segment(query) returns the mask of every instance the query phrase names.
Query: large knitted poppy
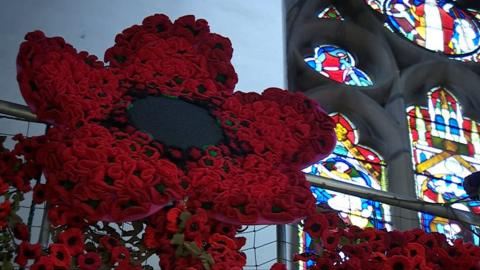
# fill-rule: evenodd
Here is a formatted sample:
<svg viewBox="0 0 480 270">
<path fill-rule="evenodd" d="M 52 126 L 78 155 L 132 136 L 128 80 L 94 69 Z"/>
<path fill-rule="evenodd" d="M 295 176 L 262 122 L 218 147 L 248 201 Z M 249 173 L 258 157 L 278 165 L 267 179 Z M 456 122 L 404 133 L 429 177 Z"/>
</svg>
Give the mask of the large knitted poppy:
<svg viewBox="0 0 480 270">
<path fill-rule="evenodd" d="M 230 61 L 233 51 L 229 39 L 209 32 L 207 21 L 185 16 L 172 23 L 167 16 L 158 14 L 145 19 L 142 24 L 129 27 L 115 38 L 115 45 L 106 51 L 104 63 L 85 52 L 78 52 L 60 37 L 49 38 L 39 31 L 29 33 L 21 46 L 18 58 L 18 79 L 22 94 L 30 108 L 37 114 L 38 119 L 52 124 L 34 158 L 42 167 L 47 179 L 46 198 L 55 211 L 74 211 L 91 220 L 121 221 L 134 220 L 148 216 L 172 201 L 186 199 L 188 204 L 205 209 L 212 217 L 232 223 L 254 224 L 290 222 L 303 217 L 314 208 L 314 201 L 306 181 L 300 170 L 331 152 L 335 144 L 334 123 L 317 103 L 300 94 L 277 89 L 268 89 L 261 94 L 254 93 L 232 92 L 238 79 Z"/>
</svg>

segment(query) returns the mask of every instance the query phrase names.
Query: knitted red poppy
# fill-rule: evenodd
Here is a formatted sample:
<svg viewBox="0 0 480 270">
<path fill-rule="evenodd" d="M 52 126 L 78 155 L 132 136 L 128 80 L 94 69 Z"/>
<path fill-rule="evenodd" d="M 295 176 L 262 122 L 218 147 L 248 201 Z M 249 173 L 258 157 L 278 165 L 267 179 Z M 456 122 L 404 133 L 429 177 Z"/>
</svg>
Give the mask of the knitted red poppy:
<svg viewBox="0 0 480 270">
<path fill-rule="evenodd" d="M 172 23 L 167 16 L 158 14 L 145 19 L 142 24 L 130 27 L 116 37 L 114 46 L 106 51 L 104 63 L 85 52 L 79 52 L 59 37 L 49 38 L 39 31 L 29 33 L 21 46 L 18 58 L 18 79 L 22 94 L 30 108 L 37 114 L 39 120 L 50 123 L 51 127 L 35 155 L 36 162 L 42 166 L 46 178 L 45 197 L 53 209 L 77 212 L 91 220 L 121 221 L 134 220 L 149 216 L 170 202 L 187 198 L 189 204 L 205 209 L 211 217 L 231 223 L 256 224 L 292 222 L 303 217 L 314 208 L 314 201 L 301 169 L 329 154 L 335 145 L 334 123 L 317 103 L 300 94 L 277 89 L 268 89 L 261 94 L 253 93 L 233 92 L 237 76 L 230 62 L 233 51 L 229 39 L 209 32 L 207 21 L 185 16 Z"/>
</svg>

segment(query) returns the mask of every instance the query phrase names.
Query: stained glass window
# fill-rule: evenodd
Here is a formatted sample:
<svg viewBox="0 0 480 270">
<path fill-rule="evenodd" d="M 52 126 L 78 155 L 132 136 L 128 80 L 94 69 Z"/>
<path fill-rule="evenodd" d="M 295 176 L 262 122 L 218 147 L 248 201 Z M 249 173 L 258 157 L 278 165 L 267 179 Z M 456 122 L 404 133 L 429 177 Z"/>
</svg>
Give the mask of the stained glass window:
<svg viewBox="0 0 480 270">
<path fill-rule="evenodd" d="M 318 14 L 318 18 L 327 19 L 333 19 L 340 20 L 344 20 L 342 16 L 338 10 L 332 5 L 329 5 Z"/>
<path fill-rule="evenodd" d="M 472 9 L 468 9 L 468 12 L 471 14 L 478 20 L 480 19 L 480 11 Z"/>
<path fill-rule="evenodd" d="M 356 63 L 355 59 L 351 53 L 344 49 L 334 45 L 322 45 L 315 48 L 313 56 L 308 56 L 304 59 L 307 65 L 322 75 L 335 81 L 354 86 L 362 86 L 364 87 L 373 85 L 372 81 L 365 72 L 356 67 Z"/>
<path fill-rule="evenodd" d="M 378 12 L 383 13 L 383 4 L 384 0 L 366 0 L 366 3 L 374 10 Z"/>
<path fill-rule="evenodd" d="M 416 186 L 417 197 L 429 202 L 442 203 L 448 203 L 467 196 L 462 185 L 464 177 L 475 171 L 480 170 L 480 146 L 479 123 L 472 120 L 462 115 L 462 109 L 456 98 L 444 87 L 436 87 L 428 93 L 428 107 L 414 106 L 407 108 L 407 116 L 409 127 Z M 479 238 L 457 223 L 446 219 L 425 214 L 420 214 L 421 225 L 428 232 L 439 232 L 444 234 L 450 239 L 461 238 L 479 244 Z M 455 203 L 452 207 L 480 214 L 480 206 L 478 202 L 470 202 L 466 204 Z M 470 230 L 477 230 L 471 226 Z"/>
<path fill-rule="evenodd" d="M 321 161 L 305 169 L 304 172 L 354 184 L 381 190 L 386 190 L 386 181 L 385 164 L 382 158 L 373 150 L 367 147 L 358 144 L 358 131 L 348 118 L 341 114 L 336 113 L 331 115 L 336 123 L 337 144 L 332 154 Z M 316 199 L 318 204 L 326 203 L 332 208 L 340 212 L 342 219 L 348 223 L 364 228 L 366 227 L 385 228 L 390 229 L 388 212 L 389 212 L 388 206 L 372 201 L 361 198 L 327 190 L 316 187 L 310 187 Z M 301 230 L 299 230 L 300 248 L 300 253 L 310 251 L 311 238 Z"/>
<path fill-rule="evenodd" d="M 458 8 L 451 1 L 439 0 L 365 0 L 368 5 L 373 9 L 386 15 L 386 23 L 389 27 L 389 29 L 402 35 L 414 43 L 432 51 L 441 52 L 446 54 L 457 60 L 479 62 L 478 52 L 480 45 L 480 28 L 476 16 L 469 11 L 465 11 Z"/>
</svg>

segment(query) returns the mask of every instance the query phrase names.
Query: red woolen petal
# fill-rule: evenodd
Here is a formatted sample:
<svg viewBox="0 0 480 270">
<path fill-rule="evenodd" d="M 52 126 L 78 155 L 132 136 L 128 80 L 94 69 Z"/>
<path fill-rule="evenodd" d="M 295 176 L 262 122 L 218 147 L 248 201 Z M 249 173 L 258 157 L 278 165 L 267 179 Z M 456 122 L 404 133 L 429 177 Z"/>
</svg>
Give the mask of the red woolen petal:
<svg viewBox="0 0 480 270">
<path fill-rule="evenodd" d="M 218 165 L 211 163 L 211 167 L 207 167 L 199 162 L 196 167 L 191 164 L 187 176 L 191 181 L 190 188 L 188 194 L 190 204 L 207 210 L 211 216 L 221 221 L 232 224 L 283 224 L 297 221 L 315 210 L 315 201 L 310 191 L 309 186 L 301 172 L 292 172 L 283 167 L 274 167 L 268 161 L 252 154 L 243 158 L 232 159 L 226 158 Z"/>
<path fill-rule="evenodd" d="M 262 94 L 236 92 L 232 97 L 228 98 L 216 113 L 226 134 L 230 139 L 230 146 L 235 149 L 261 156 L 273 163 L 286 165 L 299 170 L 325 157 L 333 151 L 336 141 L 333 121 L 320 107 L 317 103 L 298 93 L 294 93 L 274 88 L 266 89 Z"/>
<path fill-rule="evenodd" d="M 130 221 L 146 217 L 157 211 L 170 202 L 182 198 L 184 191 L 180 184 L 183 174 L 174 163 L 167 160 L 158 158 L 159 154 L 144 155 L 139 143 L 147 143 L 144 136 L 139 137 L 137 133 L 132 134 L 118 133 L 96 124 L 87 124 L 75 130 L 67 130 L 60 128 L 51 128 L 47 135 L 47 142 L 38 150 L 37 161 L 44 169 L 47 181 L 45 185 L 48 192 L 46 199 L 52 205 L 60 205 L 77 213 L 91 221 Z M 64 223 L 65 219 L 56 218 L 59 222 Z M 149 151 L 156 151 L 152 147 Z"/>
<path fill-rule="evenodd" d="M 117 102 L 121 94 L 118 87 L 119 77 L 115 75 L 108 69 L 104 68 L 103 63 L 96 61 L 96 57 L 89 55 L 84 52 L 79 53 L 69 44 L 59 37 L 47 38 L 40 30 L 26 35 L 26 41 L 22 43 L 17 59 L 17 77 L 23 97 L 33 112 L 37 114 L 37 119 L 54 124 L 75 127 L 93 119 L 104 119 L 110 111 L 113 103 Z"/>
<path fill-rule="evenodd" d="M 126 29 L 116 37 L 114 46 L 108 49 L 105 54 L 105 61 L 138 89 L 147 87 L 154 93 L 175 96 L 181 96 L 187 99 L 192 99 L 218 103 L 217 99 L 231 94 L 238 79 L 233 67 L 230 62 L 233 50 L 229 40 L 217 34 L 209 33 L 209 27 L 205 20 L 196 20 L 194 16 L 185 16 L 172 23 L 167 16 L 157 14 L 144 19 L 142 25 L 136 25 Z"/>
</svg>

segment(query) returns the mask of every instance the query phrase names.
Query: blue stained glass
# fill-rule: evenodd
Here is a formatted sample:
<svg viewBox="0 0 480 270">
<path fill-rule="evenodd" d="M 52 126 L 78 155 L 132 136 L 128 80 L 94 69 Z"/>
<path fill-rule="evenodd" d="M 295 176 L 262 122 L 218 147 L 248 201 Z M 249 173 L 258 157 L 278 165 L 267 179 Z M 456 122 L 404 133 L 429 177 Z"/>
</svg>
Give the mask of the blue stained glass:
<svg viewBox="0 0 480 270">
<path fill-rule="evenodd" d="M 352 183 L 358 185 L 378 189 L 382 189 L 382 185 L 384 178 L 384 164 L 381 158 L 372 150 L 366 147 L 359 145 L 355 145 L 358 139 L 355 128 L 347 118 L 339 114 L 335 114 L 331 117 L 337 121 L 336 130 L 338 141 L 336 146 L 332 154 L 323 160 L 305 169 L 304 172 L 331 178 Z M 327 203 L 330 207 L 343 213 L 342 216 L 346 221 L 360 227 L 370 227 L 385 228 L 385 212 L 384 207 L 380 203 L 353 196 L 349 196 L 338 192 L 328 191 L 318 187 L 312 187 L 311 190 L 316 199 L 318 204 Z"/>
<path fill-rule="evenodd" d="M 435 192 L 437 197 L 439 193 L 442 194 L 444 200 L 448 202 L 453 201 L 457 199 L 466 195 L 462 185 L 463 180 L 464 179 L 454 175 L 446 175 L 442 178 L 430 177 L 427 183 L 427 188 Z"/>
<path fill-rule="evenodd" d="M 366 73 L 356 67 L 356 63 L 355 59 L 351 53 L 344 49 L 334 45 L 324 45 L 314 48 L 314 56 L 307 56 L 304 60 L 308 66 L 315 70 L 322 75 L 332 80 L 353 86 L 360 86 L 364 87 L 373 85 L 372 81 Z"/>
<path fill-rule="evenodd" d="M 312 239 L 308 233 L 305 233 L 305 243 L 306 249 L 305 247 L 305 252 L 310 253 L 314 253 L 314 251 L 310 249 L 310 247 L 312 243 Z M 307 267 L 310 267 L 314 265 L 314 261 L 312 260 L 310 260 L 306 262 Z"/>
<path fill-rule="evenodd" d="M 457 119 L 451 118 L 449 120 L 450 132 L 454 135 L 458 135 L 456 136 L 460 135 L 460 130 Z"/>
<path fill-rule="evenodd" d="M 314 195 L 316 199 L 317 204 L 325 203 L 329 201 L 328 200 L 332 198 L 334 196 L 330 193 L 329 193 L 324 189 L 312 186 L 311 189 L 311 190 Z"/>
<path fill-rule="evenodd" d="M 427 159 L 426 155 L 422 152 L 420 155 L 420 162 L 422 162 L 426 160 L 427 160 Z"/>
<path fill-rule="evenodd" d="M 381 203 L 356 197 L 354 198 L 356 199 L 345 201 L 346 205 L 347 204 L 352 201 L 359 200 L 360 204 L 359 205 L 362 210 L 354 214 L 359 216 L 359 218 L 365 218 L 369 220 L 367 227 L 374 227 L 380 229 L 385 228 L 384 215 L 384 211 L 382 207 Z M 328 204 L 330 200 L 334 198 L 338 195 L 334 192 L 325 190 L 321 188 L 315 187 L 311 187 L 312 192 L 315 195 L 317 204 L 326 203 Z M 363 216 L 366 210 L 368 214 L 369 212 L 368 216 Z M 342 194 L 339 194 L 342 196 L 342 200 L 344 199 Z"/>
<path fill-rule="evenodd" d="M 436 127 L 439 131 L 445 132 L 446 128 L 445 122 L 444 118 L 440 115 L 436 115 L 435 117 Z"/>
<path fill-rule="evenodd" d="M 380 156 L 370 148 L 357 144 L 358 140 L 357 130 L 349 120 L 345 116 L 335 113 L 330 115 L 336 123 L 335 129 L 338 140 L 335 148 L 332 154 L 323 160 L 303 170 L 306 173 L 317 175 L 376 189 L 385 189 L 385 164 Z M 361 198 L 323 189 L 314 186 L 310 188 L 316 200 L 317 204 L 326 203 L 332 208 L 340 212 L 340 217 L 348 223 L 361 227 L 374 227 L 380 229 L 390 229 L 388 213 L 388 207 L 379 203 Z M 315 245 L 309 235 L 300 229 L 298 234 L 300 243 L 299 249 L 299 253 L 307 252 L 316 254 Z M 306 267 L 313 265 L 312 261 L 305 263 L 299 263 L 300 269 L 306 269 Z"/>
</svg>

